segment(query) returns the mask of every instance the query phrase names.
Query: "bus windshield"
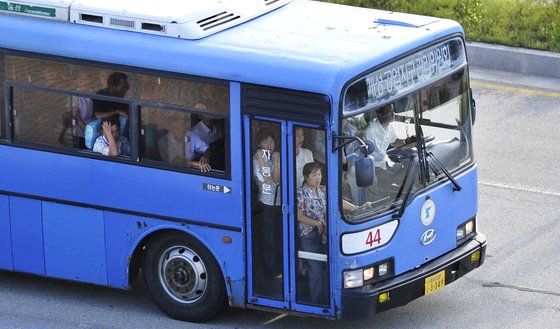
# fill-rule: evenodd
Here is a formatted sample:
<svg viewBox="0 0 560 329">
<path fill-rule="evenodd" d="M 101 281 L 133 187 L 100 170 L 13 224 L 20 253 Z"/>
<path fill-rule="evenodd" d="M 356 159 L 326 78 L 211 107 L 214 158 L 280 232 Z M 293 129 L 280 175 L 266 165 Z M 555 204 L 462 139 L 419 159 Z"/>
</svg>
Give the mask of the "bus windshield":
<svg viewBox="0 0 560 329">
<path fill-rule="evenodd" d="M 374 183 L 365 187 L 356 180 L 356 163 L 366 156 L 360 147 L 361 142 L 357 139 L 345 146 L 342 152 L 342 167 L 340 171 L 343 187 L 341 195 L 345 218 L 351 222 L 361 222 L 390 211 L 401 212 L 413 195 L 427 186 L 449 180 L 456 183 L 453 176 L 459 169 L 473 162 L 470 109 L 468 90 L 467 68 L 463 67 L 423 88 L 402 96 L 389 103 L 343 119 L 342 130 L 344 135 L 358 137 L 365 142 L 371 141 L 375 148 L 369 156 L 373 158 Z"/>
</svg>

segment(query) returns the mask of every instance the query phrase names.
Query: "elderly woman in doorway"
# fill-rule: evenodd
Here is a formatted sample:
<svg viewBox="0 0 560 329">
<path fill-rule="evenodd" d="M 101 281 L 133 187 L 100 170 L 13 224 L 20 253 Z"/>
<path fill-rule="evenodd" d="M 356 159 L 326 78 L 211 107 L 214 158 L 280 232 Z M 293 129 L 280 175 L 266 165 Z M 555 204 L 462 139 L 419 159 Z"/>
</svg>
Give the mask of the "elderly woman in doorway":
<svg viewBox="0 0 560 329">
<path fill-rule="evenodd" d="M 304 183 L 297 191 L 297 200 L 298 204 L 297 209 L 298 233 L 300 244 L 300 250 L 316 254 L 325 254 L 326 249 L 327 211 L 326 187 L 320 184 L 322 179 L 321 164 L 315 162 L 305 164 L 303 168 Z M 309 273 L 308 281 L 309 283 L 309 298 L 307 301 L 314 304 L 321 304 L 325 303 L 325 298 L 326 272 L 322 261 L 308 259 Z"/>
</svg>

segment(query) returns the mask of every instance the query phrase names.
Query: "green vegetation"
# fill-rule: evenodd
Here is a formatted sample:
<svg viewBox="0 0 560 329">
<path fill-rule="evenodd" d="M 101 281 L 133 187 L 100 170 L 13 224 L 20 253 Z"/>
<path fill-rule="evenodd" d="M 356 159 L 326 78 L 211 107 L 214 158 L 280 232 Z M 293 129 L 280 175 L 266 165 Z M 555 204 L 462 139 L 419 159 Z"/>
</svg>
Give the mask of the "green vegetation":
<svg viewBox="0 0 560 329">
<path fill-rule="evenodd" d="M 420 1 L 400 0 L 324 0 L 329 2 L 394 11 L 418 14 L 452 19 L 457 21 L 464 27 L 467 39 L 473 41 L 499 44 L 511 46 L 547 50 L 560 52 L 560 0 L 424 0 Z"/>
</svg>

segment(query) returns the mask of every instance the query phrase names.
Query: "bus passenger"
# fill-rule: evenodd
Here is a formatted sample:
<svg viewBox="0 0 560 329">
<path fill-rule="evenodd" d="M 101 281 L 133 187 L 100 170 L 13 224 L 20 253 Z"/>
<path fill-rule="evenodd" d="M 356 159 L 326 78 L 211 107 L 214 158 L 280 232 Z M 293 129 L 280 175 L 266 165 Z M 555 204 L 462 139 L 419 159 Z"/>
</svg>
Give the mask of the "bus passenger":
<svg viewBox="0 0 560 329">
<path fill-rule="evenodd" d="M 298 126 L 295 130 L 295 137 L 296 141 L 295 145 L 296 161 L 296 167 L 297 187 L 301 186 L 303 182 L 303 168 L 305 164 L 309 163 L 314 161 L 313 153 L 308 148 L 303 148 L 304 136 L 303 128 Z"/>
<path fill-rule="evenodd" d="M 316 254 L 326 254 L 327 230 L 326 186 L 321 185 L 322 175 L 321 170 L 322 166 L 316 162 L 305 164 L 303 169 L 304 183 L 297 191 L 297 210 L 298 232 L 301 250 Z M 308 301 L 314 304 L 326 304 L 326 271 L 323 262 L 316 260 L 306 259 L 307 263 L 309 267 L 308 278 L 309 297 Z"/>
<path fill-rule="evenodd" d="M 87 124 L 95 119 L 93 112 L 93 103 L 91 99 L 86 97 L 72 96 L 71 98 L 71 102 L 73 113 L 73 118 L 72 122 L 73 128 L 73 140 L 75 148 L 85 149 L 84 129 Z"/>
<path fill-rule="evenodd" d="M 259 241 L 261 242 L 260 251 L 257 262 L 262 267 L 260 270 L 264 278 L 274 278 L 282 276 L 282 222 L 280 181 L 281 177 L 280 168 L 280 153 L 275 151 L 275 140 L 272 131 L 266 129 L 259 131 L 256 137 L 258 149 L 253 157 L 253 163 L 254 177 L 258 186 L 258 197 L 260 205 L 256 220 L 254 224 L 256 225 L 255 231 Z"/>
<path fill-rule="evenodd" d="M 108 156 L 114 157 L 122 155 L 130 156 L 130 145 L 126 137 L 120 135 L 120 124 L 118 116 L 113 116 L 102 121 L 102 135 L 97 138 L 93 147 L 93 151 Z"/>
<path fill-rule="evenodd" d="M 126 94 L 129 88 L 128 78 L 127 75 L 121 72 L 112 72 L 107 79 L 107 87 L 97 92 L 97 95 L 109 96 L 123 98 Z M 128 104 L 124 103 L 93 99 L 93 108 L 94 116 L 98 119 L 102 119 L 117 115 L 128 117 Z"/>
<path fill-rule="evenodd" d="M 190 160 L 190 164 L 193 166 L 199 167 L 202 172 L 207 172 L 212 169 L 210 163 L 210 152 L 207 153 L 209 146 L 213 143 L 223 139 L 224 138 L 222 129 L 216 122 L 215 118 L 204 115 L 200 115 L 200 121 L 195 125 L 190 133 L 190 137 L 188 131 L 185 135 L 185 156 L 187 160 Z M 195 108 L 205 110 L 206 106 L 200 103 L 194 106 Z"/>
</svg>

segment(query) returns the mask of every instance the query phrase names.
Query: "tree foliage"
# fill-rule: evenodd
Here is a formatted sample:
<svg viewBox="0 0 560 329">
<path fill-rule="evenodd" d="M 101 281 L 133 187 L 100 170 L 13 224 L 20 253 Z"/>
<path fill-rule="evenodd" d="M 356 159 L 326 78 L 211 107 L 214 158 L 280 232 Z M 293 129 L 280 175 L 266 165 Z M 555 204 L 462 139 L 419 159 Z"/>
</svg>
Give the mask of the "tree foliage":
<svg viewBox="0 0 560 329">
<path fill-rule="evenodd" d="M 511 46 L 547 50 L 560 52 L 560 0 L 424 0 L 420 1 L 398 0 L 323 0 L 330 2 L 364 7 L 426 15 L 452 19 L 457 21 L 463 26 L 468 40 L 506 45 Z"/>
</svg>

